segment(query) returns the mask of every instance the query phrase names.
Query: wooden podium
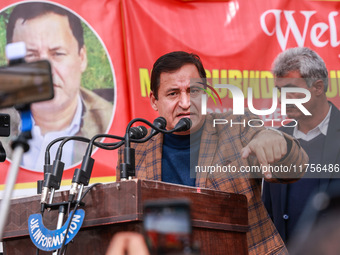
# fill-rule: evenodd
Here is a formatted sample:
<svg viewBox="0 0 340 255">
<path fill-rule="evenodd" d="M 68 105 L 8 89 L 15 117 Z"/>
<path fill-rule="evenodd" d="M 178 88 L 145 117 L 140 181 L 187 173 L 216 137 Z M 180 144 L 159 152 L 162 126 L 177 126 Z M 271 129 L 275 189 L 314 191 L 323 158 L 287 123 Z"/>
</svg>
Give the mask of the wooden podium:
<svg viewBox="0 0 340 255">
<path fill-rule="evenodd" d="M 228 193 L 206 189 L 197 188 L 154 181 L 134 179 L 129 181 L 105 184 L 95 187 L 84 199 L 85 220 L 80 231 L 74 239 L 74 242 L 68 245 L 67 254 L 75 254 L 104 255 L 111 239 L 114 234 L 121 231 L 133 231 L 142 232 L 143 204 L 144 200 L 163 198 L 186 198 L 191 200 L 191 206 L 193 230 L 193 240 L 200 242 L 201 255 L 236 254 L 248 254 L 246 233 L 248 229 L 248 215 L 247 200 L 244 195 Z M 13 199 L 8 221 L 3 235 L 4 255 L 20 255 L 35 254 L 36 249 L 31 240 L 28 233 L 28 216 L 40 212 L 40 196 L 33 196 L 28 198 Z M 46 212 L 44 216 L 44 225 L 50 229 L 56 229 L 58 211 Z M 56 193 L 53 203 L 68 201 L 68 191 Z M 39 255 L 52 253 L 40 251 Z"/>
</svg>

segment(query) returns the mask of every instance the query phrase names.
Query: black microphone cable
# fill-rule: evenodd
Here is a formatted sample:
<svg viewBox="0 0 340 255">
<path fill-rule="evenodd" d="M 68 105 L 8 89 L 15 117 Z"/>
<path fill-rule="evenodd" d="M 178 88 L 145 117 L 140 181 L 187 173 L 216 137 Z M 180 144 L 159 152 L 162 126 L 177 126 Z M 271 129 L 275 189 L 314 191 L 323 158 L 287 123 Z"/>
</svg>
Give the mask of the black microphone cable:
<svg viewBox="0 0 340 255">
<path fill-rule="evenodd" d="M 89 143 L 91 140 L 87 138 L 78 136 L 72 136 L 68 137 L 61 137 L 54 140 L 50 142 L 46 148 L 45 154 L 44 175 L 44 181 L 37 181 L 42 183 L 43 189 L 42 187 L 41 204 L 41 213 L 45 212 L 44 211 L 45 205 L 47 202 L 47 197 L 51 189 L 50 202 L 51 204 L 53 198 L 55 190 L 57 190 L 60 188 L 60 184 L 64 168 L 64 164 L 61 160 L 62 156 L 62 148 L 68 141 L 72 140 Z M 105 150 L 115 149 L 117 145 L 120 146 L 124 143 L 118 142 L 120 143 L 100 143 L 94 142 L 94 145 L 100 148 L 107 149 Z M 59 146 L 56 155 L 53 165 L 50 164 L 50 150 L 52 146 L 56 143 L 62 141 Z M 104 135 L 107 137 L 119 139 L 123 139 L 124 138 L 116 136 L 108 135 Z"/>
<path fill-rule="evenodd" d="M 47 197 L 49 192 L 51 191 L 49 202 L 51 205 L 55 190 L 59 190 L 64 168 L 64 164 L 61 160 L 62 153 L 60 147 L 58 149 L 55 160 L 54 159 L 53 165 L 50 165 L 50 156 L 49 152 L 52 145 L 62 140 L 64 141 L 60 144 L 63 146 L 64 142 L 71 140 L 76 140 L 88 143 L 89 139 L 83 137 L 75 136 L 69 137 L 61 137 L 54 140 L 46 147 L 45 156 L 44 174 L 44 178 L 42 186 L 41 201 L 41 213 L 43 213 L 47 202 Z"/>
<path fill-rule="evenodd" d="M 94 159 L 91 157 L 93 146 L 94 145 L 100 148 L 107 150 L 113 150 L 118 148 L 124 144 L 124 137 L 114 135 L 104 134 L 98 134 L 91 138 L 85 154 L 80 168 L 76 168 L 73 176 L 72 181 L 71 187 L 69 195 L 69 201 L 73 201 L 74 197 L 78 192 L 78 188 L 80 190 L 79 195 L 77 200 L 79 200 L 79 196 L 81 195 L 83 187 L 88 185 L 90 180 L 91 175 L 94 163 Z M 143 137 L 147 134 L 147 129 L 143 126 L 136 127 L 131 127 L 128 137 L 135 141 Z M 118 140 L 122 140 L 120 142 L 112 143 L 98 143 L 94 141 L 99 138 L 110 138 Z M 60 144 L 61 147 L 64 144 Z"/>
<path fill-rule="evenodd" d="M 123 181 L 135 176 L 135 149 L 130 147 L 130 143 L 131 141 L 129 135 L 129 131 L 132 125 L 136 122 L 142 122 L 153 128 L 155 130 L 162 133 L 167 134 L 175 132 L 179 132 L 189 130 L 191 127 L 191 120 L 188 118 L 183 118 L 179 120 L 174 129 L 168 131 L 160 128 L 158 126 L 166 124 L 165 118 L 160 117 L 161 124 L 155 125 L 144 119 L 140 118 L 133 119 L 127 126 L 126 131 L 125 139 L 124 158 L 124 162 L 120 166 L 120 172 L 121 180 Z M 152 131 L 149 136 L 134 142 L 138 143 L 142 143 L 148 141 L 153 136 L 158 133 Z"/>
<path fill-rule="evenodd" d="M 71 140 L 74 140 L 82 142 L 91 143 L 91 144 L 88 148 L 87 157 L 84 157 L 84 159 L 88 159 L 91 154 L 93 145 L 100 148 L 107 150 L 113 150 L 119 148 L 124 143 L 123 141 L 112 143 L 107 143 L 95 142 L 95 139 L 102 137 L 115 139 L 120 140 L 124 140 L 124 138 L 119 136 L 104 134 L 99 134 L 101 135 L 96 135 L 94 139 L 90 139 L 83 137 L 78 136 L 62 137 L 56 139 L 50 142 L 46 148 L 45 155 L 44 176 L 44 180 L 42 184 L 43 188 L 42 189 L 41 208 L 41 212 L 43 212 L 47 199 L 48 194 L 51 190 L 50 202 L 52 198 L 53 200 L 54 192 L 60 188 L 60 184 L 64 167 L 64 163 L 61 161 L 62 155 L 62 149 L 65 144 L 66 143 Z M 59 146 L 56 155 L 53 165 L 54 166 L 50 165 L 50 150 L 52 146 L 56 143 L 62 141 Z M 85 162 L 85 167 L 89 162 Z M 133 129 L 138 129 L 138 127 L 134 127 Z M 133 134 L 130 135 L 133 136 Z"/>
<path fill-rule="evenodd" d="M 81 168 L 76 168 L 73 176 L 72 181 L 71 188 L 69 194 L 69 202 L 73 201 L 74 197 L 77 193 L 81 195 L 83 187 L 88 185 L 91 176 L 94 163 L 94 159 L 91 157 L 93 145 L 95 145 L 100 148 L 108 150 L 113 150 L 118 148 L 124 144 L 124 138 L 119 136 L 104 134 L 97 134 L 90 140 L 84 156 L 82 161 Z M 116 143 L 112 143 L 108 147 L 107 144 L 103 145 L 102 143 L 96 143 L 95 140 L 99 138 L 103 138 L 103 137 L 107 138 L 111 138 L 119 140 L 123 140 Z M 80 184 L 80 191 L 78 192 L 78 188 Z M 79 200 L 79 196 L 78 198 L 77 200 Z"/>
<path fill-rule="evenodd" d="M 47 201 L 48 191 L 52 190 L 50 198 L 53 198 L 54 191 L 59 189 L 63 171 L 64 169 L 64 164 L 61 160 L 63 147 L 68 141 L 73 140 L 89 143 L 82 165 L 81 169 L 76 169 L 72 183 L 73 183 L 73 190 L 77 189 L 75 184 L 80 182 L 80 179 L 85 178 L 82 184 L 88 185 L 88 180 L 91 174 L 94 161 L 90 156 L 91 156 L 93 145 L 106 150 L 113 150 L 118 148 L 124 144 L 124 140 L 126 145 L 130 146 L 130 142 L 141 143 L 145 142 L 158 133 L 158 132 L 167 133 L 177 132 L 189 129 L 191 123 L 189 118 L 182 118 L 178 123 L 173 130 L 168 131 L 164 130 L 167 121 L 162 117 L 157 117 L 152 125 L 148 120 L 137 118 L 130 122 L 126 130 L 127 135 L 124 137 L 106 134 L 99 134 L 93 137 L 91 140 L 87 138 L 78 136 L 62 137 L 56 139 L 50 142 L 46 148 L 45 154 L 44 177 L 43 187 L 41 201 L 41 212 L 44 212 L 44 207 Z M 59 146 L 53 166 L 50 163 L 50 150 L 51 146 L 60 141 L 62 141 Z M 153 129 L 149 136 L 143 139 L 140 139 L 148 133 L 144 126 L 134 127 L 130 127 L 137 121 L 143 122 Z M 94 141 L 99 138 L 109 138 L 118 140 L 122 140 L 120 142 L 110 143 L 101 143 Z"/>
<path fill-rule="evenodd" d="M 157 128 L 152 124 L 146 120 L 141 118 L 137 118 L 130 121 L 127 126 L 125 134 L 125 140 L 124 157 L 124 161 L 120 166 L 120 172 L 121 180 L 126 180 L 131 177 L 135 176 L 135 149 L 130 147 L 130 137 L 129 133 L 131 128 L 134 123 L 139 121 L 145 123 L 150 126 L 157 130 Z M 140 139 L 139 142 L 144 142 L 151 138 L 150 134 L 149 136 L 144 139 Z M 148 133 L 145 133 L 144 136 Z M 144 137 L 139 137 L 142 138 Z"/>
</svg>

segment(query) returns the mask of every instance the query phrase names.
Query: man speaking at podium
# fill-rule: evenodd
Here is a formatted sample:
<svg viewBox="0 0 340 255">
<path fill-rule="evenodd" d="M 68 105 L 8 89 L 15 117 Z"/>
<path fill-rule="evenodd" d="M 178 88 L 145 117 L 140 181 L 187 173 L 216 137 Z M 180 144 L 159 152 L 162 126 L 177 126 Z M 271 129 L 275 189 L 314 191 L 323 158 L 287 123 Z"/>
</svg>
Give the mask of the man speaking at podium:
<svg viewBox="0 0 340 255">
<path fill-rule="evenodd" d="M 307 162 L 308 157 L 293 138 L 275 131 L 262 128 L 254 128 L 237 125 L 230 127 L 226 125 L 217 125 L 213 127 L 213 119 L 232 119 L 236 122 L 240 122 L 239 116 L 234 116 L 230 113 L 201 115 L 201 97 L 202 89 L 191 85 L 191 81 L 195 79 L 203 82 L 206 77 L 205 70 L 198 55 L 178 51 L 166 54 L 160 57 L 154 64 L 151 76 L 151 91 L 150 95 L 151 107 L 167 120 L 167 130 L 172 130 L 181 118 L 190 118 L 192 123 L 191 130 L 164 135 L 159 133 L 146 143 L 132 144 L 135 149 L 136 178 L 148 179 L 217 190 L 226 192 L 243 194 L 247 196 L 248 204 L 248 219 L 250 228 L 247 237 L 249 254 L 286 254 L 287 252 L 283 242 L 269 217 L 261 200 L 261 178 L 245 178 L 241 175 L 230 175 L 224 172 L 212 174 L 205 172 L 197 172 L 195 176 L 190 175 L 190 166 L 234 165 L 239 169 L 243 166 L 256 165 L 302 165 Z M 280 179 L 267 171 L 264 176 L 267 181 L 274 182 L 289 182 L 293 179 Z M 120 164 L 124 158 L 120 149 L 118 162 L 117 179 L 120 179 Z M 252 115 L 246 112 L 242 118 L 249 119 Z"/>
</svg>

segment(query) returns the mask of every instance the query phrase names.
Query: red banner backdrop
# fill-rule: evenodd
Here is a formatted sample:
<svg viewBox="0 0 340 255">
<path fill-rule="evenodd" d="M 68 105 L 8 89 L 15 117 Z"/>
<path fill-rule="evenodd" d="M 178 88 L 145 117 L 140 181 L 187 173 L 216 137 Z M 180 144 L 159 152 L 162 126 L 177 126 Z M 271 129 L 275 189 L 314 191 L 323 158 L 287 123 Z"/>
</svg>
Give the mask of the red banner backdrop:
<svg viewBox="0 0 340 255">
<path fill-rule="evenodd" d="M 272 62 L 279 53 L 287 48 L 301 46 L 309 47 L 318 52 L 325 61 L 332 80 L 327 94 L 330 100 L 339 105 L 338 73 L 340 36 L 337 29 L 340 19 L 338 11 L 340 7 L 339 2 L 315 1 L 257 1 L 250 3 L 246 1 L 183 1 L 131 0 L 123 2 L 123 13 L 126 42 L 127 65 L 129 72 L 130 97 L 135 98 L 131 104 L 133 117 L 147 117 L 151 114 L 146 110 L 150 105 L 147 96 L 149 89 L 150 72 L 154 61 L 161 55 L 171 51 L 182 50 L 198 54 L 201 58 L 206 69 L 208 78 L 213 78 L 213 84 L 233 84 L 241 88 L 246 93 L 248 87 L 252 87 L 254 91 L 254 103 L 258 109 L 271 103 L 272 89 L 274 85 L 270 71 Z M 222 100 L 228 96 L 227 91 L 218 90 Z M 224 108 L 231 108 L 232 99 L 228 101 Z M 276 118 L 281 112 L 275 112 L 274 116 L 266 116 Z"/>
<path fill-rule="evenodd" d="M 129 120 L 138 117 L 146 118 L 151 121 L 159 115 L 151 109 L 148 95 L 150 88 L 150 74 L 153 62 L 161 55 L 171 51 L 180 50 L 196 53 L 201 57 L 209 78 L 214 78 L 213 83 L 234 84 L 238 86 L 244 91 L 251 86 L 254 90 L 254 101 L 257 106 L 265 105 L 271 101 L 271 90 L 274 85 L 270 71 L 272 62 L 279 53 L 290 47 L 305 46 L 312 48 L 325 60 L 331 80 L 327 94 L 330 100 L 338 106 L 340 105 L 339 88 L 340 36 L 338 27 L 340 23 L 340 4 L 335 1 L 307 1 L 263 0 L 250 2 L 245 0 L 233 1 L 120 0 L 77 0 L 71 1 L 59 0 L 53 2 L 68 8 L 81 16 L 98 35 L 108 51 L 115 72 L 116 106 L 112 124 L 108 133 L 122 135 Z M 92 177 L 107 181 L 114 180 L 117 152 L 98 150 L 94 153 L 95 163 Z M 37 180 L 42 178 L 42 174 L 21 168 L 18 179 L 19 187 L 26 188 L 25 183 L 32 185 Z M 4 184 L 9 162 L 0 164 L 0 184 Z M 1 9 L 21 1 L 5 0 L 0 3 Z M 71 179 L 75 167 L 65 171 L 64 179 Z M 218 90 L 222 99 L 228 97 L 227 92 Z M 250 82 L 254 78 L 260 82 Z M 223 107 L 230 108 L 231 104 Z"/>
</svg>

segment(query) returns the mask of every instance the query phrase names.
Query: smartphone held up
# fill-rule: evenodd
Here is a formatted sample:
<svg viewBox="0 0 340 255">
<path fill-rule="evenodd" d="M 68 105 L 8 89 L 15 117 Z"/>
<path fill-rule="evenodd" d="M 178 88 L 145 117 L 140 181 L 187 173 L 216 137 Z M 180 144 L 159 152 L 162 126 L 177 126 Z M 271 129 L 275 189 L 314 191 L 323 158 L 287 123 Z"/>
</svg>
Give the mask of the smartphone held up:
<svg viewBox="0 0 340 255">
<path fill-rule="evenodd" d="M 156 200 L 146 201 L 144 205 L 144 218 L 143 223 L 145 239 L 151 255 L 156 254 L 178 255 L 183 254 L 194 254 L 192 243 L 192 229 L 190 209 L 190 203 L 188 200 L 180 199 L 176 199 L 172 200 Z"/>
</svg>

